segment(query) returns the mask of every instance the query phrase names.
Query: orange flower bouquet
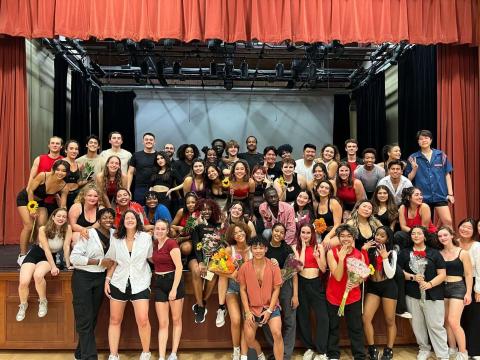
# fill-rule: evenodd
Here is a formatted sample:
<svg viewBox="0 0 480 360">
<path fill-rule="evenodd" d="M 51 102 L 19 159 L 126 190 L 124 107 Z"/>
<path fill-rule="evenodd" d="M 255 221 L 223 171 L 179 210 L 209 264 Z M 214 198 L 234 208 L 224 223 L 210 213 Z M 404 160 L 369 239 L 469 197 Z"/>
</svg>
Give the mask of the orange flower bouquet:
<svg viewBox="0 0 480 360">
<path fill-rule="evenodd" d="M 321 219 L 316 219 L 313 223 L 316 233 L 320 235 L 324 233 L 327 229 L 328 228 L 323 218 L 319 218 Z"/>
<path fill-rule="evenodd" d="M 213 272 L 219 275 L 230 275 L 236 270 L 237 266 L 234 259 L 228 254 L 224 248 L 220 248 L 211 258 L 209 264 L 209 268 L 208 270 Z"/>
</svg>

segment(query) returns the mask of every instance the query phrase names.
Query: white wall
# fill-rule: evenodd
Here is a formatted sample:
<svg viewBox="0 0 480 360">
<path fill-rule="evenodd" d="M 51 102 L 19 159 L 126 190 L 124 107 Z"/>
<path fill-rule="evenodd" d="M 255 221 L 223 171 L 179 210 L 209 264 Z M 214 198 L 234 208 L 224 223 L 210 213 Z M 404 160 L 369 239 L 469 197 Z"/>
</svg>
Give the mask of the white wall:
<svg viewBox="0 0 480 360">
<path fill-rule="evenodd" d="M 165 143 L 172 143 L 178 146 L 184 143 L 195 143 L 200 149 L 205 145 L 209 145 L 213 138 L 234 139 L 240 143 L 241 151 L 245 151 L 245 140 L 248 135 L 255 135 L 258 140 L 258 150 L 262 153 L 264 146 L 288 143 L 293 146 L 295 157 L 300 159 L 304 143 L 314 143 L 319 147 L 332 141 L 333 129 L 333 97 L 315 94 L 261 92 L 210 91 L 186 90 L 181 92 L 160 90 L 162 91 L 136 91 L 135 110 L 136 150 L 142 149 L 142 134 L 148 131 L 156 135 L 157 148 L 161 149 Z"/>
</svg>

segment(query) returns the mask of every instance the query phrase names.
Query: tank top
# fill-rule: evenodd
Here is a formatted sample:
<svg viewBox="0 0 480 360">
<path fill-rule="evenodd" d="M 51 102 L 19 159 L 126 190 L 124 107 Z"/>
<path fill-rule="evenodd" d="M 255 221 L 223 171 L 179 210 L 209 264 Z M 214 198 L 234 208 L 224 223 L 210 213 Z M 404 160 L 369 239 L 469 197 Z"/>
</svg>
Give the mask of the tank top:
<svg viewBox="0 0 480 360">
<path fill-rule="evenodd" d="M 330 198 L 328 198 L 327 207 L 327 212 L 322 214 L 319 213 L 319 206 L 317 209 L 317 219 L 319 219 L 323 218 L 327 227 L 330 227 L 334 226 L 334 220 L 333 213 L 330 208 Z"/>
<path fill-rule="evenodd" d="M 151 182 L 151 186 L 164 186 L 169 188 L 169 189 L 173 187 L 174 181 L 173 177 L 171 176 L 171 172 L 170 170 L 166 170 L 163 174 L 154 174 L 152 177 Z"/>
<path fill-rule="evenodd" d="M 446 268 L 446 275 L 449 276 L 464 276 L 464 270 L 463 263 L 460 258 L 460 254 L 462 250 L 460 250 L 457 257 L 454 260 L 448 261 L 445 260 Z"/>
<path fill-rule="evenodd" d="M 50 196 L 54 196 L 56 193 L 48 193 L 47 194 L 46 187 L 47 174 L 45 171 L 44 175 L 45 177 L 44 179 L 44 183 L 40 184 L 33 192 L 35 199 L 39 200 L 43 200 L 48 197 Z M 60 189 L 57 193 L 59 192 L 61 191 Z"/>
<path fill-rule="evenodd" d="M 112 198 L 116 195 L 117 189 L 117 185 L 115 181 L 116 180 L 110 181 L 108 178 L 107 182 L 106 187 L 107 196 L 111 199 Z"/>
<path fill-rule="evenodd" d="M 59 237 L 57 233 L 53 239 L 47 239 L 49 248 L 52 253 L 56 253 L 62 250 L 63 249 L 64 239 Z"/>
<path fill-rule="evenodd" d="M 285 181 L 286 191 L 286 197 L 285 202 L 290 203 L 291 203 L 295 202 L 298 195 L 301 191 L 301 187 L 298 183 L 297 174 L 295 173 L 291 182 L 291 183 L 287 184 Z"/>
<path fill-rule="evenodd" d="M 250 247 L 248 249 L 247 255 L 248 259 L 243 259 L 243 263 L 252 259 L 253 258 L 253 254 Z M 235 258 L 235 256 L 237 253 L 238 252 L 235 245 L 231 245 L 231 254 L 232 258 Z"/>
<path fill-rule="evenodd" d="M 77 220 L 77 224 L 83 227 L 91 227 L 95 224 L 98 219 L 98 208 L 96 209 L 95 220 L 94 222 L 89 222 L 85 217 L 84 205 L 82 203 L 81 206 L 82 211 Z"/>
<path fill-rule="evenodd" d="M 305 250 L 305 259 L 304 268 L 314 268 L 319 269 L 318 264 L 314 256 L 313 255 L 314 250 L 314 246 L 307 246 Z"/>
<path fill-rule="evenodd" d="M 382 225 L 386 226 L 390 226 L 390 221 L 387 210 L 384 213 L 380 215 L 381 214 L 376 214 L 375 216 L 382 224 Z"/>
<path fill-rule="evenodd" d="M 77 183 L 80 178 L 80 171 L 77 167 L 77 170 L 74 172 L 70 171 L 64 179 L 65 182 L 68 183 Z"/>
<path fill-rule="evenodd" d="M 359 238 L 355 239 L 355 248 L 359 250 L 361 250 L 362 246 L 367 242 L 374 239 L 374 234 L 375 232 L 373 228 L 369 224 L 372 234 L 371 236 L 367 238 L 362 235 L 360 230 L 361 229 L 357 228 L 358 232 L 358 237 Z"/>
<path fill-rule="evenodd" d="M 233 189 L 234 189 L 233 196 L 234 199 L 244 199 L 248 197 L 249 193 L 249 184 L 247 181 L 246 183 L 242 182 L 241 184 L 240 182 L 240 186 L 234 186 Z M 245 186 L 241 186 L 245 184 L 247 185 Z"/>
<path fill-rule="evenodd" d="M 356 201 L 356 195 L 355 190 L 353 185 L 351 186 L 346 186 L 342 185 L 337 188 L 336 196 L 342 201 L 345 209 L 345 205 L 347 205 L 347 207 L 353 207 Z"/>
<path fill-rule="evenodd" d="M 346 287 L 348 277 L 347 266 L 347 260 L 350 256 L 358 259 L 363 260 L 362 253 L 358 250 L 354 248 L 351 254 L 347 255 L 344 262 L 344 271 L 342 279 L 338 282 L 330 272 L 330 275 L 328 281 L 326 293 L 326 298 L 329 303 L 335 305 L 339 306 L 341 304 L 343 295 Z M 360 285 L 350 290 L 346 301 L 346 305 L 348 305 L 358 301 L 361 299 L 361 294 Z M 339 247 L 337 247 L 332 249 L 333 255 L 338 265 L 338 253 Z"/>
<path fill-rule="evenodd" d="M 63 159 L 63 156 L 59 155 L 59 156 L 55 158 L 51 158 L 48 154 L 44 154 L 39 156 L 39 162 L 38 166 L 37 173 L 44 172 L 50 172 L 52 169 L 54 163 L 58 160 Z"/>
<path fill-rule="evenodd" d="M 198 190 L 197 187 L 195 180 L 196 179 L 192 179 L 191 192 L 192 192 L 196 193 L 199 198 L 205 198 L 206 196 L 206 192 L 205 181 L 203 184 L 203 188 L 202 190 Z"/>
<path fill-rule="evenodd" d="M 408 209 L 405 205 L 404 209 L 404 213 L 407 227 L 411 228 L 418 225 L 422 226 L 422 221 L 420 213 L 419 214 L 420 207 L 417 207 L 416 213 L 414 218 L 409 218 L 408 215 Z M 430 221 L 427 230 L 430 233 L 436 233 L 437 230 L 435 225 Z"/>
</svg>

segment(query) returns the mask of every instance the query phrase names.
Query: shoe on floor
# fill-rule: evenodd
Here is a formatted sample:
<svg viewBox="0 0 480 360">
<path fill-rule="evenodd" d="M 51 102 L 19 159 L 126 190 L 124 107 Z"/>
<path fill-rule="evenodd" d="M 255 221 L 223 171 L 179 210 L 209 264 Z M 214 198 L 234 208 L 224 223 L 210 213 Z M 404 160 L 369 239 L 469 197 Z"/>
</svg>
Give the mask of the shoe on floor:
<svg viewBox="0 0 480 360">
<path fill-rule="evenodd" d="M 176 353 L 171 353 L 168 357 L 168 359 L 166 360 L 177 360 L 177 356 Z"/>
<path fill-rule="evenodd" d="M 119 355 L 114 355 L 110 354 L 108 358 L 108 360 L 119 360 Z"/>
<path fill-rule="evenodd" d="M 317 354 L 316 356 L 315 354 L 314 360 L 328 360 L 328 358 L 326 354 Z"/>
<path fill-rule="evenodd" d="M 19 309 L 16 316 L 16 321 L 23 321 L 25 317 L 27 308 L 28 308 L 28 302 L 26 303 L 22 303 L 19 305 Z"/>
<path fill-rule="evenodd" d="M 151 352 L 142 352 L 140 356 L 139 360 L 150 360 L 151 358 Z"/>
<path fill-rule="evenodd" d="M 307 349 L 304 353 L 303 356 L 303 360 L 313 360 L 315 356 L 315 352 L 311 349 Z"/>
<path fill-rule="evenodd" d="M 47 299 L 41 299 L 40 298 L 39 303 L 38 317 L 42 318 L 46 316 L 48 312 L 48 303 Z"/>
<path fill-rule="evenodd" d="M 195 318 L 195 323 L 203 323 L 205 320 L 206 315 L 208 312 L 209 311 L 205 308 L 207 307 L 199 306 L 197 305 L 196 309 Z"/>
<path fill-rule="evenodd" d="M 420 350 L 417 355 L 416 359 L 419 360 L 428 360 L 429 357 L 431 353 L 430 351 L 422 350 Z"/>
<path fill-rule="evenodd" d="M 397 314 L 396 315 L 403 318 L 408 319 L 412 319 L 412 317 L 411 313 L 410 313 L 406 311 L 405 312 Z"/>
<path fill-rule="evenodd" d="M 227 313 L 227 310 L 225 309 L 219 308 L 217 311 L 216 323 L 216 327 L 223 327 L 225 324 L 225 317 Z"/>
</svg>

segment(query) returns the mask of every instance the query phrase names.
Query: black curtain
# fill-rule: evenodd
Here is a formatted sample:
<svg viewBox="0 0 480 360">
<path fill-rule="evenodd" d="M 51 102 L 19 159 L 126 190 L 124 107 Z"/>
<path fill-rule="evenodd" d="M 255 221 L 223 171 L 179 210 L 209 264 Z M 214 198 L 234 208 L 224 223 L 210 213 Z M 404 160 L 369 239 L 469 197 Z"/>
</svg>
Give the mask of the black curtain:
<svg viewBox="0 0 480 360">
<path fill-rule="evenodd" d="M 54 110 L 53 133 L 52 135 L 59 136 L 65 140 L 67 136 L 67 113 L 66 109 L 67 99 L 67 82 L 68 64 L 62 56 L 57 54 L 54 59 Z"/>
<path fill-rule="evenodd" d="M 134 113 L 134 103 L 135 93 L 131 91 L 129 92 L 103 92 L 103 134 L 102 138 L 103 148 L 108 148 L 108 136 L 110 132 L 117 131 L 121 133 L 123 138 L 123 148 L 131 152 L 135 151 Z"/>
<path fill-rule="evenodd" d="M 385 90 L 385 74 L 381 72 L 365 85 L 354 91 L 353 94 L 356 104 L 357 114 L 357 139 L 361 150 L 370 147 L 376 149 L 379 160 L 382 149 L 385 144 L 386 126 L 386 113 Z"/>
<path fill-rule="evenodd" d="M 84 75 L 77 71 L 72 71 L 71 90 L 71 106 L 70 129 L 70 138 L 77 140 L 80 144 L 79 149 L 81 154 L 85 152 L 85 147 L 84 146 L 86 137 L 90 134 L 90 82 L 86 80 Z"/>
<path fill-rule="evenodd" d="M 341 157 L 346 156 L 343 144 L 346 140 L 350 138 L 350 95 L 346 94 L 335 94 L 334 97 L 334 113 L 333 136 L 333 144 L 337 145 L 341 153 Z"/>
<path fill-rule="evenodd" d="M 416 46 L 400 58 L 398 70 L 398 141 L 405 158 L 410 154 L 418 150 L 418 145 L 415 138 L 415 134 L 418 130 L 427 129 L 431 131 L 434 135 L 437 133 L 437 89 L 436 66 L 436 48 L 434 45 L 426 46 Z M 431 146 L 435 147 L 435 137 Z"/>
<path fill-rule="evenodd" d="M 92 86 L 90 90 L 90 116 L 91 134 L 99 135 L 99 88 L 95 86 Z"/>
</svg>

